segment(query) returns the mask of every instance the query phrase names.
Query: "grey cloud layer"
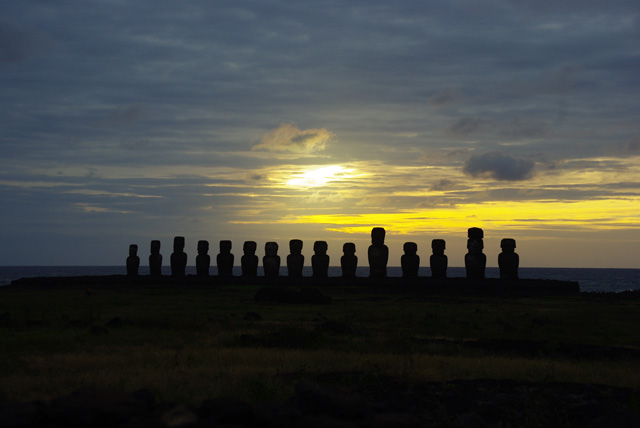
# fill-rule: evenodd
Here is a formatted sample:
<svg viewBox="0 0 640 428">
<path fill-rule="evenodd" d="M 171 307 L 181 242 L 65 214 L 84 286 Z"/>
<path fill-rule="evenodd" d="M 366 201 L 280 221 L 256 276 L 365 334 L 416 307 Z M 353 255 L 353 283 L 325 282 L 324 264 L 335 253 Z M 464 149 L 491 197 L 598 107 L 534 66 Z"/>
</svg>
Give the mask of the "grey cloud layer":
<svg viewBox="0 0 640 428">
<path fill-rule="evenodd" d="M 236 168 L 258 177 L 262 168 L 284 163 L 298 165 L 371 160 L 397 166 L 454 166 L 460 177 L 432 177 L 424 186 L 432 191 L 456 191 L 484 177 L 500 181 L 525 181 L 533 175 L 533 158 L 542 166 L 564 170 L 587 165 L 588 159 L 610 153 L 621 158 L 640 156 L 637 121 L 640 111 L 640 61 L 637 51 L 640 23 L 640 4 L 636 1 L 571 1 L 567 2 L 505 1 L 478 2 L 469 0 L 435 2 L 358 0 L 317 2 L 275 1 L 212 2 L 203 0 L 102 2 L 29 0 L 3 3 L 0 41 L 0 180 L 55 181 L 52 173 L 40 176 L 28 170 L 58 171 L 62 181 L 71 169 L 95 170 L 98 177 L 72 178 L 74 188 L 135 194 L 144 185 L 155 186 L 163 200 L 143 200 L 122 196 L 111 198 L 37 190 L 27 196 L 11 186 L 2 190 L 7 205 L 16 198 L 17 216 L 41 225 L 44 212 L 57 219 L 69 204 L 98 202 L 115 212 L 91 213 L 118 224 L 118 211 L 135 211 L 147 215 L 164 211 L 173 218 L 175 206 L 208 206 L 198 194 L 206 191 L 207 176 L 177 177 L 186 166 Z M 101 167 L 139 167 L 145 178 L 105 179 L 97 185 Z M 237 196 L 217 195 L 213 206 L 240 203 Z M 29 198 L 47 201 L 37 213 Z M 473 196 L 464 194 L 451 197 L 457 202 Z M 86 217 L 86 230 L 97 225 Z M 282 129 L 281 124 L 294 124 L 296 129 Z M 594 160 L 594 169 L 606 167 Z M 161 168 L 174 168 L 174 175 Z"/>
</svg>

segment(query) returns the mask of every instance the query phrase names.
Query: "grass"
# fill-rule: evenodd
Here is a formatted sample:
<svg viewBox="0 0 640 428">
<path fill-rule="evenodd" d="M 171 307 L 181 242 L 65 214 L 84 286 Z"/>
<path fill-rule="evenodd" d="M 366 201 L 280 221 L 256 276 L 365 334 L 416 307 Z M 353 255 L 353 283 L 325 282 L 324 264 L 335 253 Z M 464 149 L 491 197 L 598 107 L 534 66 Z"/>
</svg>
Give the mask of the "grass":
<svg viewBox="0 0 640 428">
<path fill-rule="evenodd" d="M 321 290 L 334 298 L 329 305 L 296 305 L 253 301 L 257 286 L 220 287 L 208 290 L 152 289 L 111 290 L 101 288 L 88 298 L 83 290 L 71 289 L 29 291 L 3 288 L 0 294 L 0 326 L 0 401 L 45 400 L 86 386 L 130 391 L 148 387 L 159 399 L 197 404 L 206 398 L 225 394 L 254 400 L 283 399 L 291 395 L 296 382 L 306 380 L 361 387 L 393 381 L 410 388 L 414 383 L 427 381 L 444 382 L 461 379 L 511 379 L 521 381 L 595 383 L 640 389 L 640 364 L 637 331 L 640 320 L 640 300 L 589 296 L 522 298 L 514 297 L 453 297 L 398 293 L 352 287 L 328 288 Z"/>
</svg>

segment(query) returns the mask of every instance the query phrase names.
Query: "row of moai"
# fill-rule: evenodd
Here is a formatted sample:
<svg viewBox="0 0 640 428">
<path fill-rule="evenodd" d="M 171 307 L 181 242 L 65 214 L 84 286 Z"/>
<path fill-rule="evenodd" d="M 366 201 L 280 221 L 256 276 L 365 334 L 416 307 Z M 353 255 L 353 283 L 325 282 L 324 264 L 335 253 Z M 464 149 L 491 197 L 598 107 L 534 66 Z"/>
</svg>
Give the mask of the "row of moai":
<svg viewBox="0 0 640 428">
<path fill-rule="evenodd" d="M 475 227 L 468 229 L 467 252 L 465 256 L 466 277 L 472 279 L 485 279 L 486 256 L 483 252 L 483 230 Z M 371 233 L 372 242 L 368 249 L 369 276 L 373 278 L 383 278 L 387 276 L 388 248 L 384 243 L 386 233 L 384 228 L 374 227 Z M 519 257 L 515 250 L 516 244 L 514 239 L 502 239 L 501 244 L 502 251 L 498 258 L 501 279 L 518 279 Z M 446 243 L 444 239 L 433 239 L 431 245 L 433 253 L 430 257 L 431 278 L 447 278 L 448 257 L 444 254 Z M 327 241 L 316 241 L 313 248 L 314 254 L 311 259 L 312 276 L 318 278 L 328 277 L 329 259 Z M 288 277 L 302 277 L 305 258 L 302 252 L 303 240 L 293 239 L 289 242 L 290 253 L 286 259 Z M 403 278 L 417 278 L 420 262 L 416 242 L 406 242 L 401 260 Z M 241 259 L 242 277 L 256 277 L 258 265 L 257 246 L 256 241 L 245 241 L 243 247 L 244 254 Z M 279 277 L 281 259 L 277 253 L 279 248 L 277 242 L 266 242 L 265 247 L 265 255 L 262 260 L 265 277 Z M 170 262 L 172 276 L 184 276 L 187 263 L 187 255 L 184 251 L 185 241 L 184 237 L 175 237 Z M 220 251 L 216 258 L 219 276 L 231 276 L 234 264 L 234 256 L 231 252 L 232 242 L 228 240 L 222 240 L 219 245 Z M 343 254 L 341 258 L 342 278 L 355 277 L 358 263 L 355 244 L 350 242 L 343 245 Z M 209 241 L 200 240 L 197 247 L 196 268 L 196 276 L 208 276 L 211 263 L 209 252 Z M 161 242 L 153 239 L 149 259 L 150 276 L 161 276 L 162 258 L 160 252 Z M 129 256 L 126 261 L 127 275 L 137 276 L 141 260 L 137 255 L 138 245 L 132 244 L 129 248 Z"/>
</svg>

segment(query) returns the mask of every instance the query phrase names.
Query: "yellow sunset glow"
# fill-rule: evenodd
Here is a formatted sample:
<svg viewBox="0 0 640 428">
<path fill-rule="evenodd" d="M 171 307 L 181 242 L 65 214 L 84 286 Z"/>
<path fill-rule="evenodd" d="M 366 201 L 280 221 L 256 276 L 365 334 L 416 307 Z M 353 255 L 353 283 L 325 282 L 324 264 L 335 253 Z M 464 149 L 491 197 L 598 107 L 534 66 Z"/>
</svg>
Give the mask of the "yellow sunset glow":
<svg viewBox="0 0 640 428">
<path fill-rule="evenodd" d="M 405 234 L 458 230 L 465 231 L 469 227 L 476 226 L 496 230 L 523 230 L 566 229 L 596 230 L 622 228 L 631 228 L 640 229 L 640 216 L 636 210 L 640 203 L 640 198 L 568 202 L 556 201 L 500 202 L 462 205 L 455 207 L 437 208 L 425 210 L 405 210 L 397 212 L 379 213 L 362 213 L 355 215 L 330 214 L 292 216 L 279 222 L 294 224 L 321 224 L 328 230 L 349 233 L 370 233 L 371 227 L 381 226 L 394 233 Z"/>
<path fill-rule="evenodd" d="M 293 174 L 294 178 L 287 181 L 287 185 L 295 187 L 316 187 L 323 186 L 329 183 L 346 179 L 353 177 L 352 173 L 356 170 L 345 168 L 339 165 L 332 165 L 306 170 L 303 173 Z"/>
</svg>

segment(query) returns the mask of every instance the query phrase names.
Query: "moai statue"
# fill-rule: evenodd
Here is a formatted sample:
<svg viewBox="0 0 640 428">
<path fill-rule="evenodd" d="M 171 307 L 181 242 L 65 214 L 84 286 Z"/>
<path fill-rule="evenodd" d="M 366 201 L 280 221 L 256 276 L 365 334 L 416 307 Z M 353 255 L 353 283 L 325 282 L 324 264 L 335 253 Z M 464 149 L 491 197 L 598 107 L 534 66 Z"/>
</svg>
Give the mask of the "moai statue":
<svg viewBox="0 0 640 428">
<path fill-rule="evenodd" d="M 417 244 L 413 242 L 406 242 L 403 247 L 405 254 L 401 256 L 401 260 L 402 274 L 403 278 L 417 278 L 419 268 L 420 258 L 417 254 Z"/>
<path fill-rule="evenodd" d="M 441 239 L 432 239 L 432 251 L 433 253 L 430 257 L 430 262 L 431 274 L 432 278 L 446 278 L 447 276 L 448 259 L 444 252 L 446 245 L 445 240 Z"/>
<path fill-rule="evenodd" d="M 465 256 L 466 277 L 470 279 L 481 279 L 485 278 L 486 259 L 486 255 L 483 254 L 483 229 L 473 227 L 473 228 L 468 229 L 468 240 L 467 244 L 468 252 Z"/>
<path fill-rule="evenodd" d="M 160 254 L 161 242 L 158 240 L 152 240 L 150 246 L 149 266 L 150 270 L 150 276 L 161 276 L 162 259 L 162 255 Z"/>
<path fill-rule="evenodd" d="M 500 273 L 500 278 L 505 279 L 518 279 L 519 255 L 515 253 L 516 243 L 515 239 L 506 238 L 501 240 L 501 245 L 502 251 L 498 258 L 498 262 Z"/>
<path fill-rule="evenodd" d="M 232 276 L 232 272 L 234 263 L 234 255 L 231 253 L 232 243 L 230 240 L 221 240 L 219 244 L 220 252 L 217 256 L 218 276 Z"/>
<path fill-rule="evenodd" d="M 185 276 L 185 272 L 187 261 L 187 255 L 184 251 L 185 242 L 185 238 L 177 235 L 174 239 L 173 248 L 173 252 L 170 259 L 171 266 L 172 276 L 178 276 L 180 277 Z"/>
<path fill-rule="evenodd" d="M 275 242 L 267 242 L 265 245 L 265 255 L 263 258 L 263 265 L 264 273 L 265 277 L 279 277 L 280 261 L 280 256 L 277 255 L 278 248 L 278 244 Z"/>
<path fill-rule="evenodd" d="M 312 257 L 312 265 L 313 277 L 320 278 L 324 278 L 328 277 L 328 271 L 330 258 L 327 254 L 328 245 L 326 241 L 316 241 L 314 244 L 314 254 Z"/>
<path fill-rule="evenodd" d="M 356 276 L 356 271 L 358 259 L 355 255 L 356 247 L 354 243 L 345 243 L 343 246 L 343 252 L 344 254 L 341 258 L 342 277 L 347 278 L 352 278 Z"/>
<path fill-rule="evenodd" d="M 131 244 L 129 247 L 129 255 L 126 260 L 126 268 L 128 276 L 138 276 L 138 272 L 140 263 L 140 259 L 137 255 L 138 247 L 136 244 Z"/>
<path fill-rule="evenodd" d="M 302 277 L 302 273 L 304 264 L 304 257 L 301 253 L 303 246 L 303 241 L 297 239 L 293 239 L 289 241 L 290 253 L 287 257 L 287 268 L 289 277 Z"/>
<path fill-rule="evenodd" d="M 209 247 L 209 242 L 205 240 L 198 241 L 197 250 L 198 254 L 196 257 L 196 270 L 197 276 L 209 276 L 210 260 L 210 256 L 208 255 Z"/>
<path fill-rule="evenodd" d="M 245 241 L 243 245 L 243 250 L 244 254 L 241 258 L 242 276 L 245 277 L 257 277 L 257 272 L 258 262 L 259 260 L 256 254 L 257 245 L 255 241 Z"/>
<path fill-rule="evenodd" d="M 384 243 L 385 235 L 385 229 L 381 227 L 374 227 L 371 232 L 372 244 L 368 249 L 368 258 L 370 269 L 370 277 L 383 278 L 387 276 L 388 248 Z"/>
</svg>

